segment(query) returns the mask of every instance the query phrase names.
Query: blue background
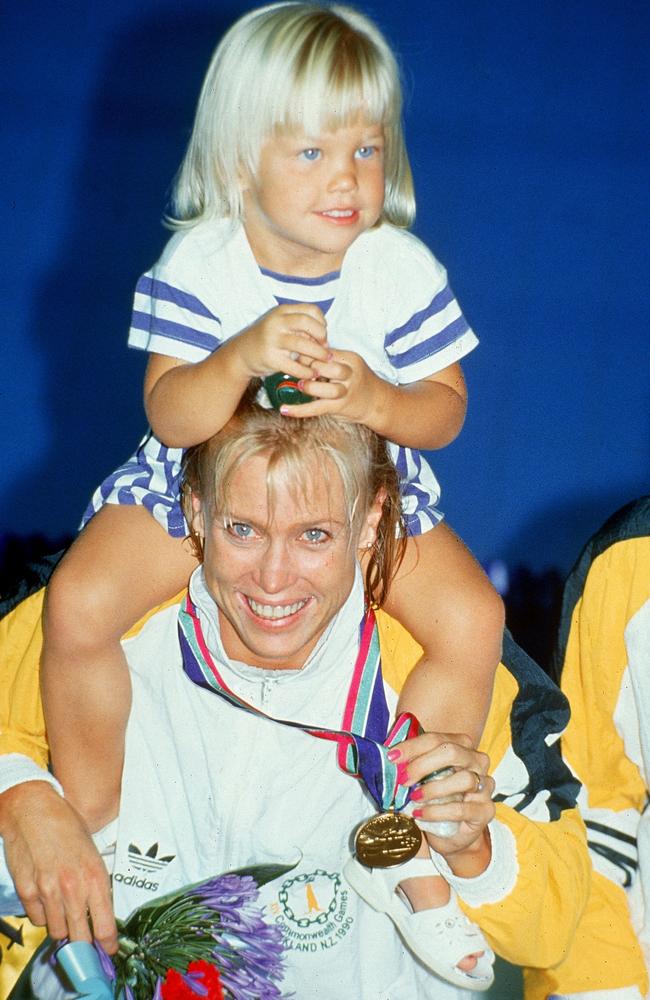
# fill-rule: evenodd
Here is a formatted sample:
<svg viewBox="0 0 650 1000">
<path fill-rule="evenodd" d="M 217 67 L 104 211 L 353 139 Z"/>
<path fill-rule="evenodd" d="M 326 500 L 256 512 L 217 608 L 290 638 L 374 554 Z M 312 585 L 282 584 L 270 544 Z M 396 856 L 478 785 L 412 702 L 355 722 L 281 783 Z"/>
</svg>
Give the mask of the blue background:
<svg viewBox="0 0 650 1000">
<path fill-rule="evenodd" d="M 434 458 L 449 519 L 481 559 L 567 569 L 585 539 L 615 507 L 648 489 L 649 447 L 647 226 L 650 8 L 644 0 L 544 0 L 538 3 L 468 0 L 421 0 L 400 4 L 368 0 L 362 8 L 376 18 L 402 56 L 407 94 L 406 131 L 418 192 L 417 232 L 447 266 L 456 293 L 482 344 L 464 365 L 470 391 L 470 414 L 460 439 Z M 140 386 L 145 358 L 125 347 L 133 283 L 157 256 L 167 236 L 160 223 L 171 181 L 187 140 L 200 83 L 212 49 L 226 25 L 251 4 L 194 2 L 174 5 L 158 0 L 87 0 L 53 5 L 24 0 L 3 12 L 4 42 L 2 280 L 3 328 L 0 370 L 3 474 L 0 480 L 0 533 L 61 535 L 73 531 L 93 487 L 131 452 L 144 428 Z"/>
</svg>

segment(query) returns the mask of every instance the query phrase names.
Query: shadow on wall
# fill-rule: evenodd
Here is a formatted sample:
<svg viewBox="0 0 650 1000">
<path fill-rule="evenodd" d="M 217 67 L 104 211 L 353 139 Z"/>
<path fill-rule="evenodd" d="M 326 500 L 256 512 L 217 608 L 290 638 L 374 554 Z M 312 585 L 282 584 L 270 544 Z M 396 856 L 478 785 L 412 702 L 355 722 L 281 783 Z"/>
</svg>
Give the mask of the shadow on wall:
<svg viewBox="0 0 650 1000">
<path fill-rule="evenodd" d="M 147 425 L 140 398 L 145 356 L 125 348 L 136 278 L 157 258 L 168 236 L 160 225 L 171 183 L 181 159 L 189 133 L 202 77 L 214 45 L 231 19 L 230 11 L 218 11 L 213 18 L 202 12 L 163 10 L 133 22 L 113 39 L 97 80 L 94 98 L 89 101 L 82 156 L 69 191 L 60 192 L 67 201 L 68 231 L 54 255 L 58 266 L 44 276 L 34 299 L 33 314 L 27 335 L 44 358 L 46 397 L 43 401 L 50 433 L 49 451 L 36 467 L 4 486 L 0 495 L 0 523 L 9 523 L 5 514 L 20 496 L 24 525 L 52 522 L 44 515 L 54 496 L 65 496 L 70 519 L 60 530 L 73 532 L 95 486 L 134 450 Z"/>
</svg>

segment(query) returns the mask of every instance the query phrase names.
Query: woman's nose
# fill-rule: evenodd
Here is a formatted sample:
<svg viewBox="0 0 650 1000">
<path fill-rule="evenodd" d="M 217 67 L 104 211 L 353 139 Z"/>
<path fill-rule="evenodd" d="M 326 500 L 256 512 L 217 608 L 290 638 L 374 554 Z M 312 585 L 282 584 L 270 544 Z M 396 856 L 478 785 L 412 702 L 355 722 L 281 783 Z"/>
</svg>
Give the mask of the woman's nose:
<svg viewBox="0 0 650 1000">
<path fill-rule="evenodd" d="M 282 541 L 272 542 L 259 553 L 259 560 L 255 573 L 256 581 L 265 594 L 271 595 L 280 593 L 292 583 L 296 576 L 290 554 L 286 545 Z"/>
</svg>

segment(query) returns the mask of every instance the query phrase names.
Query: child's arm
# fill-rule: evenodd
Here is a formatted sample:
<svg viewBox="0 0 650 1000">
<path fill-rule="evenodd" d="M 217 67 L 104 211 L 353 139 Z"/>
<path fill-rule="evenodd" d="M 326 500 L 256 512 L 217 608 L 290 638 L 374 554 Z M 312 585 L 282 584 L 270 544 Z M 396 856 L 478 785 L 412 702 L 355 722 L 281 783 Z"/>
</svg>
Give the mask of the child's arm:
<svg viewBox="0 0 650 1000">
<path fill-rule="evenodd" d="M 393 385 L 375 374 L 358 354 L 347 351 L 332 351 L 332 361 L 323 363 L 318 361 L 311 367 L 316 377 L 304 381 L 304 391 L 318 399 L 314 402 L 290 407 L 283 411 L 296 417 L 321 415 L 325 413 L 338 414 L 358 423 L 362 423 L 399 445 L 414 448 L 436 449 L 444 447 L 456 438 L 463 425 L 467 403 L 467 392 L 460 363 L 455 363 L 424 379 L 404 385 Z M 319 375 L 329 381 L 316 381 Z"/>
<path fill-rule="evenodd" d="M 313 374 L 305 359 L 325 363 L 330 353 L 326 343 L 326 325 L 322 311 L 313 304 L 285 304 L 271 310 L 249 327 L 223 344 L 203 361 L 191 365 L 176 358 L 155 354 L 151 355 L 145 377 L 144 393 L 147 416 L 154 433 L 170 447 L 188 447 L 206 440 L 223 427 L 233 414 L 251 378 L 281 371 L 299 378 L 308 378 Z"/>
</svg>

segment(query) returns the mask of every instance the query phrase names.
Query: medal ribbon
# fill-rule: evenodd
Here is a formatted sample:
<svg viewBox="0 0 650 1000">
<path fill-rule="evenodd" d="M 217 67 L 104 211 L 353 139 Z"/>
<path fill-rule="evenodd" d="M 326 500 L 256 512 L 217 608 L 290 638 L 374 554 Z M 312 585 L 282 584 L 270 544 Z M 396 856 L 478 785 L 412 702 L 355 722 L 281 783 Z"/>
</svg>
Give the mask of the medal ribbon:
<svg viewBox="0 0 650 1000">
<path fill-rule="evenodd" d="M 379 808 L 401 810 L 409 799 L 409 787 L 398 783 L 396 765 L 386 756 L 392 746 L 419 733 L 420 727 L 415 717 L 409 713 L 403 713 L 388 732 L 389 714 L 382 680 L 379 637 L 374 612 L 369 608 L 362 621 L 360 631 L 360 645 L 346 701 L 341 731 L 273 717 L 247 702 L 229 688 L 222 676 L 207 646 L 197 610 L 188 592 L 179 611 L 178 625 L 184 672 L 196 684 L 218 694 L 236 707 L 284 726 L 299 729 L 316 738 L 337 742 L 337 760 L 343 771 L 364 781 Z"/>
</svg>

